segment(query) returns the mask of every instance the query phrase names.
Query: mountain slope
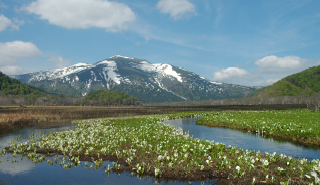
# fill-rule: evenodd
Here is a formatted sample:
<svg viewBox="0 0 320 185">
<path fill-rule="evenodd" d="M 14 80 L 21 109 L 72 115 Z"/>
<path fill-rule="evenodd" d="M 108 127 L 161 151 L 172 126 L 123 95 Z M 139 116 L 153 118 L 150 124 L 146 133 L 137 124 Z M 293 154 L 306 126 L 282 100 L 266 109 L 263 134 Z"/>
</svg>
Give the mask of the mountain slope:
<svg viewBox="0 0 320 185">
<path fill-rule="evenodd" d="M 240 98 L 258 88 L 250 87 L 213 82 L 190 71 L 165 63 L 152 64 L 144 60 L 117 55 L 93 64 L 80 63 L 60 69 L 44 71 L 22 75 L 12 76 L 22 82 L 55 94 L 63 94 L 69 96 L 84 96 L 92 92 L 100 90 L 116 90 L 124 92 L 136 97 L 141 101 L 145 103 L 153 103 L 179 101 L 191 100 L 193 101 L 213 99 Z"/>
<path fill-rule="evenodd" d="M 1 90 L 4 95 L 18 95 L 20 96 L 32 94 L 38 96 L 42 96 L 46 94 L 46 93 L 40 91 L 29 86 L 30 85 L 25 85 L 19 81 L 15 79 L 9 77 L 1 72 L 0 73 L 0 92 Z"/>
<path fill-rule="evenodd" d="M 282 96 L 295 96 L 300 95 L 305 96 L 309 96 L 320 92 L 320 66 L 315 66 L 307 69 L 299 73 L 294 74 L 284 78 L 280 80 L 272 85 L 268 87 L 260 93 L 259 92 L 258 96 L 267 96 L 271 97 Z"/>
</svg>

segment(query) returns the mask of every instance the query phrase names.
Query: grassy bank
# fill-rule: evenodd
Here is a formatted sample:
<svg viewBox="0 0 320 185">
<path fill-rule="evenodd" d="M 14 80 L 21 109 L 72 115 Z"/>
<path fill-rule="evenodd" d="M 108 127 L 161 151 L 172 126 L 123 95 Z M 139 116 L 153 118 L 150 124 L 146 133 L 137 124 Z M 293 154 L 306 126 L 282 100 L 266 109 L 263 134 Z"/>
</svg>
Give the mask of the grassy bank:
<svg viewBox="0 0 320 185">
<path fill-rule="evenodd" d="M 13 153 L 13 157 L 17 153 L 21 153 L 28 156 L 34 163 L 45 161 L 45 156 L 36 154 L 41 153 L 48 155 L 60 154 L 65 156 L 60 163 L 61 167 L 66 168 L 70 168 L 78 165 L 83 160 L 94 161 L 90 168 L 100 167 L 103 160 L 113 160 L 118 162 L 112 169 L 115 171 L 121 171 L 125 170 L 140 175 L 152 175 L 158 178 L 165 178 L 181 180 L 197 180 L 220 177 L 220 183 L 249 184 L 308 184 L 314 182 L 320 183 L 318 178 L 320 170 L 320 164 L 319 160 L 308 161 L 304 159 L 296 159 L 280 154 L 261 153 L 256 151 L 243 150 L 239 148 L 230 146 L 226 148 L 224 144 L 214 143 L 214 141 L 207 141 L 194 139 L 180 129 L 172 127 L 161 122 L 165 120 L 189 116 L 208 116 L 213 112 L 189 112 L 180 114 L 162 115 L 142 116 L 131 118 L 120 118 L 98 119 L 78 121 L 79 125 L 74 131 L 65 131 L 39 136 L 37 142 L 34 138 L 27 142 L 11 142 L 10 149 Z M 14 163 L 19 159 L 13 159 Z M 110 171 L 108 166 L 106 173 Z M 52 163 L 57 160 L 47 162 Z"/>
<path fill-rule="evenodd" d="M 206 125 L 212 127 L 224 127 L 236 129 L 250 132 L 260 134 L 258 135 L 268 136 L 276 138 L 280 138 L 304 145 L 309 146 L 320 146 L 320 112 L 311 112 L 306 109 L 297 109 L 299 110 L 281 111 L 231 111 L 215 112 L 214 115 L 206 117 L 197 121 L 197 124 Z"/>
</svg>

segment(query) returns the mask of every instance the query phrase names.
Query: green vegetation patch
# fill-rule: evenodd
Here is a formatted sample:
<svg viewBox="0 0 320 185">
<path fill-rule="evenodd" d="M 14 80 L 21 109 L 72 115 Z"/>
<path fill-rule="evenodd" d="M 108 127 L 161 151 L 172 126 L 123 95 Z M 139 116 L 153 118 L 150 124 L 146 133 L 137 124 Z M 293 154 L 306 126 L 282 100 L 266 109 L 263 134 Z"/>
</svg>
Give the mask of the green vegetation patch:
<svg viewBox="0 0 320 185">
<path fill-rule="evenodd" d="M 279 96 L 295 96 L 299 95 L 306 96 L 310 96 L 320 92 L 320 66 L 315 66 L 307 69 L 299 73 L 294 74 L 282 79 L 279 81 L 270 86 L 269 86 L 263 91 L 260 93 L 259 91 L 259 95 L 264 96 L 274 97 Z"/>
<path fill-rule="evenodd" d="M 216 112 L 215 115 L 207 117 L 197 121 L 197 124 L 200 124 L 210 126 L 226 127 L 231 128 L 248 131 L 262 135 L 276 137 L 281 138 L 305 145 L 316 146 L 320 146 L 320 112 L 312 112 L 305 109 L 299 109 L 301 110 L 279 111 L 230 111 Z"/>
<path fill-rule="evenodd" d="M 139 102 L 137 98 L 133 96 L 127 94 L 123 92 L 110 90 L 99 90 L 95 92 L 90 94 L 84 98 L 84 102 L 85 102 L 96 105 L 135 105 L 139 104 Z"/>
<path fill-rule="evenodd" d="M 319 160 L 314 160 L 309 162 L 305 159 L 296 159 L 280 154 L 272 154 L 246 150 L 230 146 L 226 148 L 224 144 L 214 143 L 214 141 L 207 141 L 192 138 L 180 128 L 173 127 L 162 123 L 165 120 L 190 116 L 208 116 L 211 112 L 195 112 L 188 113 L 165 115 L 141 116 L 140 117 L 116 119 L 98 119 L 78 121 L 79 125 L 74 131 L 70 130 L 42 135 L 35 139 L 33 134 L 28 142 L 11 142 L 9 150 L 13 152 L 13 157 L 18 153 L 26 155 L 35 163 L 37 163 L 45 161 L 45 155 L 38 154 L 41 153 L 48 155 L 59 154 L 63 155 L 63 159 L 59 162 L 62 168 L 70 168 L 79 165 L 82 160 L 92 161 L 90 169 L 101 167 L 102 161 L 107 160 L 118 161 L 113 167 L 106 167 L 106 173 L 123 171 L 124 170 L 132 172 L 132 175 L 154 175 L 156 179 L 163 178 L 168 178 L 180 180 L 199 180 L 209 178 L 221 177 L 230 183 L 239 184 L 257 184 L 262 182 L 269 183 L 308 184 L 312 182 L 320 183 L 318 177 L 320 168 L 320 164 Z M 58 163 L 57 158 L 53 161 L 47 160 L 48 164 Z M 2 155 L 6 151 L 2 150 Z M 13 162 L 18 161 L 14 158 Z"/>
</svg>

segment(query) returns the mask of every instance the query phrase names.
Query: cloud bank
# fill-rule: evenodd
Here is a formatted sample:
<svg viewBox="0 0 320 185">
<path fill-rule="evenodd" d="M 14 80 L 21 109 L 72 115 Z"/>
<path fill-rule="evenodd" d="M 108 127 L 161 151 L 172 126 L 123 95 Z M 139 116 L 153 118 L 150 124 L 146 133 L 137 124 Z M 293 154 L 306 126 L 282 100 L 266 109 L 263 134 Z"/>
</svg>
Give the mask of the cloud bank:
<svg viewBox="0 0 320 185">
<path fill-rule="evenodd" d="M 21 72 L 22 68 L 16 65 L 18 61 L 22 59 L 33 58 L 41 55 L 42 53 L 35 45 L 30 42 L 17 41 L 13 41 L 13 42 L 0 43 L 0 69 L 3 73 L 8 74 L 16 74 Z"/>
<path fill-rule="evenodd" d="M 84 29 L 93 27 L 104 28 L 108 31 L 113 32 L 120 31 L 127 28 L 127 23 L 135 21 L 136 17 L 135 13 L 126 4 L 104 0 L 56 0 L 52 1 L 44 0 L 36 0 L 28 5 L 20 8 L 30 14 L 34 14 L 39 15 L 40 19 L 49 21 L 49 23 L 66 28 L 71 29 Z"/>
<path fill-rule="evenodd" d="M 245 70 L 238 67 L 229 67 L 226 69 L 224 69 L 220 71 L 214 73 L 214 79 L 212 80 L 216 81 L 231 82 L 236 82 L 244 78 L 247 78 L 248 74 L 249 73 Z"/>
<path fill-rule="evenodd" d="M 52 57 L 48 59 L 48 61 L 53 63 L 55 68 L 61 68 L 66 67 L 71 65 L 70 60 L 64 59 L 61 57 Z"/>
<path fill-rule="evenodd" d="M 163 13 L 167 13 L 175 20 L 181 19 L 183 17 L 189 14 L 197 15 L 196 14 L 195 6 L 187 0 L 160 0 L 157 4 L 157 9 L 158 9 Z"/>
<path fill-rule="evenodd" d="M 283 57 L 283 58 L 272 55 L 271 56 L 267 56 L 261 59 L 256 61 L 255 63 L 261 70 L 261 71 L 273 73 L 284 72 L 290 72 L 300 68 L 305 64 L 307 60 L 305 59 L 301 59 L 300 57 L 294 56 L 289 56 Z"/>
</svg>

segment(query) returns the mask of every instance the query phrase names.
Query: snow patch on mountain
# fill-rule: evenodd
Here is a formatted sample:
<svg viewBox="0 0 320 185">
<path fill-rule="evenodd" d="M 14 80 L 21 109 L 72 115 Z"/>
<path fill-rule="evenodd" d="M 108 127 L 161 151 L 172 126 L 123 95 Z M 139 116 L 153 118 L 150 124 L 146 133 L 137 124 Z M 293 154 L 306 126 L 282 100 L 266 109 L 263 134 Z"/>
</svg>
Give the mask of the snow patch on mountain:
<svg viewBox="0 0 320 185">
<path fill-rule="evenodd" d="M 110 61 L 106 60 L 99 63 L 104 63 L 108 65 L 105 67 L 103 67 L 103 71 L 102 72 L 104 76 L 104 78 L 107 82 L 111 82 L 111 80 L 118 84 L 120 84 L 121 79 L 119 74 L 118 74 L 114 71 L 117 71 L 117 65 L 115 61 Z"/>
<path fill-rule="evenodd" d="M 89 68 L 92 65 L 84 63 L 79 63 L 68 67 L 65 67 L 61 69 L 50 70 L 46 71 L 42 71 L 37 74 L 38 75 L 33 75 L 29 80 L 28 82 L 46 80 L 51 80 L 59 78 L 62 78 L 71 74 L 79 72 Z"/>
<path fill-rule="evenodd" d="M 131 60 L 135 58 L 133 58 L 120 55 L 116 55 L 109 58 L 120 58 L 131 59 Z"/>
<path fill-rule="evenodd" d="M 218 85 L 222 85 L 222 83 L 215 82 L 213 81 L 209 81 L 210 83 Z"/>
<path fill-rule="evenodd" d="M 152 64 L 146 61 L 142 61 L 137 67 L 142 70 L 148 72 L 156 72 L 165 76 L 171 76 L 175 78 L 180 82 L 183 82 L 181 77 L 180 74 L 173 70 L 172 65 L 168 64 L 162 64 L 160 63 Z"/>
<path fill-rule="evenodd" d="M 164 85 L 160 83 L 159 80 L 160 79 L 155 78 L 155 80 L 158 84 L 160 88 L 175 95 L 185 100 L 185 101 L 188 100 L 188 99 L 184 97 L 177 94 L 163 86 Z"/>
</svg>

